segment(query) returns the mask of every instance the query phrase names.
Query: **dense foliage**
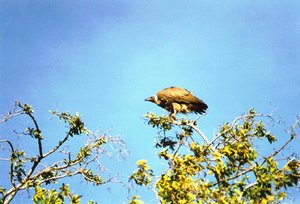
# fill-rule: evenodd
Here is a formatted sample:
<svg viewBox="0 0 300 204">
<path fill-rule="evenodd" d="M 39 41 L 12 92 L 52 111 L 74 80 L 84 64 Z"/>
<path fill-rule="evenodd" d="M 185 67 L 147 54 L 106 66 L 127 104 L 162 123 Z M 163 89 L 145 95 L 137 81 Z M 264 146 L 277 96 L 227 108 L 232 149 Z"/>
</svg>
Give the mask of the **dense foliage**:
<svg viewBox="0 0 300 204">
<path fill-rule="evenodd" d="M 138 169 L 130 177 L 136 184 L 147 186 L 155 190 L 160 203 L 174 203 L 179 204 L 190 203 L 270 203 L 282 201 L 286 196 L 286 189 L 290 187 L 297 187 L 300 176 L 300 161 L 294 155 L 290 155 L 283 158 L 278 156 L 285 150 L 287 146 L 296 136 L 296 128 L 299 127 L 299 118 L 290 129 L 287 141 L 283 144 L 276 144 L 277 149 L 272 149 L 277 141 L 275 136 L 267 130 L 263 122 L 259 118 L 273 120 L 270 115 L 257 114 L 252 108 L 248 113 L 237 118 L 231 123 L 227 123 L 221 126 L 218 132 L 210 142 L 197 126 L 196 121 L 182 119 L 177 121 L 171 120 L 166 116 L 158 116 L 152 113 L 145 115 L 149 125 L 164 133 L 163 136 L 159 136 L 155 147 L 159 149 L 158 157 L 166 161 L 167 167 L 165 171 L 155 176 L 151 167 L 147 164 L 146 160 L 141 160 L 137 162 Z M 257 150 L 258 143 L 264 142 L 265 139 L 269 145 L 265 147 L 273 151 L 268 155 L 264 155 Z M 133 203 L 143 203 L 138 196 L 134 196 L 130 202 Z M 197 139 L 198 134 L 202 140 Z"/>
</svg>

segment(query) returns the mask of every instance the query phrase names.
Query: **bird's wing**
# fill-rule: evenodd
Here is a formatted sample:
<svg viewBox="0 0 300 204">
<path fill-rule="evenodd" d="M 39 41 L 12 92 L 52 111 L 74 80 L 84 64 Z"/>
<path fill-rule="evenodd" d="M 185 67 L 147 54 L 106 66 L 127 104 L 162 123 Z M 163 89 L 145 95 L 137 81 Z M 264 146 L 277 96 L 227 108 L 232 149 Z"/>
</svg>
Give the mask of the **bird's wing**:
<svg viewBox="0 0 300 204">
<path fill-rule="evenodd" d="M 203 101 L 198 98 L 194 96 L 193 96 L 191 92 L 185 89 L 177 87 L 172 87 L 164 89 L 156 94 L 159 99 L 165 103 L 171 104 L 174 103 L 179 103 L 179 104 L 183 103 L 189 105 L 191 111 L 197 112 L 200 113 L 200 114 L 205 112 L 205 111 L 208 107 Z"/>
<path fill-rule="evenodd" d="M 171 87 L 164 89 L 156 94 L 157 95 L 159 99 L 167 101 L 170 103 L 176 102 L 181 103 L 204 103 L 201 100 L 194 96 L 193 96 L 191 92 L 185 89 L 177 87 Z"/>
</svg>

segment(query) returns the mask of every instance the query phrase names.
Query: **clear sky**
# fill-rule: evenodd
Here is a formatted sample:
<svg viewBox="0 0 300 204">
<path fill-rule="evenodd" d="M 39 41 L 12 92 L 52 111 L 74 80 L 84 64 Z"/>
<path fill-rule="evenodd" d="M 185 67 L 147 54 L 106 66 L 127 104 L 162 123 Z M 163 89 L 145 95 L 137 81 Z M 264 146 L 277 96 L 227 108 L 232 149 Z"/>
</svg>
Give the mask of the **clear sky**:
<svg viewBox="0 0 300 204">
<path fill-rule="evenodd" d="M 187 88 L 209 105 L 209 113 L 201 119 L 200 127 L 209 137 L 217 127 L 253 107 L 259 112 L 269 113 L 274 107 L 286 122 L 286 129 L 294 120 L 296 115 L 300 113 L 299 107 L 300 103 L 300 2 L 296 0 L 278 1 L 165 1 L 51 1 L 2 1 L 0 3 L 1 41 L 0 60 L 0 109 L 2 115 L 10 110 L 15 100 L 19 99 L 34 106 L 38 117 L 52 138 L 47 140 L 55 142 L 59 135 L 48 120 L 48 109 L 58 109 L 62 111 L 79 112 L 91 130 L 109 131 L 114 135 L 120 135 L 127 144 L 130 154 L 126 161 L 113 165 L 110 173 L 114 174 L 121 169 L 126 182 L 129 174 L 135 167 L 135 161 L 143 158 L 148 160 L 151 166 L 159 168 L 160 162 L 153 159 L 156 155 L 154 144 L 155 131 L 145 124 L 141 116 L 151 110 L 161 115 L 167 112 L 153 104 L 144 102 L 145 98 L 168 86 L 178 86 Z M 75 179 L 71 181 L 80 183 L 80 188 L 74 186 L 74 191 L 84 195 L 84 201 L 91 198 L 107 203 L 125 203 L 127 191 L 114 184 L 111 193 L 107 193 L 106 187 L 93 187 Z M 28 203 L 28 194 L 19 194 L 15 202 Z M 142 197 L 147 203 L 155 196 L 141 190 Z M 299 148 L 293 150 L 299 153 Z"/>
</svg>

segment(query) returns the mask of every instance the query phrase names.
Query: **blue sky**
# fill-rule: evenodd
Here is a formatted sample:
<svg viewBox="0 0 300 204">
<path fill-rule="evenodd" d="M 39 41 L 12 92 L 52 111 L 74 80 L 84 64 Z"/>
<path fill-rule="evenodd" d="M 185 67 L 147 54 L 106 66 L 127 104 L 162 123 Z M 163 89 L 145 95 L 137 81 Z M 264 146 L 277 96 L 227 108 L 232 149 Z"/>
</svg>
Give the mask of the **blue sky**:
<svg viewBox="0 0 300 204">
<path fill-rule="evenodd" d="M 39 119 L 49 135 L 58 135 L 48 119 L 48 109 L 58 109 L 62 111 L 79 112 L 91 130 L 111 130 L 111 134 L 120 135 L 126 142 L 131 153 L 125 162 L 116 164 L 111 168 L 124 170 L 124 181 L 135 167 L 133 162 L 142 158 L 149 160 L 151 166 L 159 167 L 160 163 L 155 159 L 154 138 L 157 133 L 143 122 L 142 115 L 150 110 L 162 115 L 167 112 L 152 104 L 144 102 L 145 98 L 168 86 L 180 86 L 186 88 L 205 101 L 209 107 L 209 113 L 201 119 L 200 128 L 209 136 L 221 124 L 230 120 L 252 107 L 261 112 L 269 113 L 274 107 L 286 122 L 286 129 L 299 113 L 300 95 L 300 40 L 300 2 L 288 1 L 182 1 L 115 1 L 0 1 L 1 30 L 0 71 L 0 100 L 1 114 L 10 110 L 15 100 L 19 99 L 34 106 Z M 94 198 L 107 203 L 115 201 L 119 203 L 126 202 L 126 191 L 114 184 L 111 194 L 107 193 L 105 188 L 94 188 L 81 182 L 86 187 L 73 190 L 85 195 L 84 199 Z M 20 194 L 17 201 L 28 202 L 26 194 Z M 141 190 L 146 201 L 150 202 L 152 195 Z M 58 136 L 54 136 L 50 141 L 55 142 Z"/>
</svg>

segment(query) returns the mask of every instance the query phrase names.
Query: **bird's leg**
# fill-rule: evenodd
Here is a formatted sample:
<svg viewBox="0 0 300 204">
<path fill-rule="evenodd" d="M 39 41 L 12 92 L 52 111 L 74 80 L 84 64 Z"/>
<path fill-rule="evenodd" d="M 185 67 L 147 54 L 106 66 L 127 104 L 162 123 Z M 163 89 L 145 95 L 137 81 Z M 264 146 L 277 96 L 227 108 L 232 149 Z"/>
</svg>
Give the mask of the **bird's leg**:
<svg viewBox="0 0 300 204">
<path fill-rule="evenodd" d="M 176 121 L 176 116 L 175 118 L 176 111 L 175 104 L 172 104 L 172 110 L 169 116 L 169 117 L 171 121 L 172 122 Z"/>
<path fill-rule="evenodd" d="M 172 112 L 169 116 L 171 122 L 175 122 L 176 120 L 175 114 L 173 113 Z"/>
</svg>

